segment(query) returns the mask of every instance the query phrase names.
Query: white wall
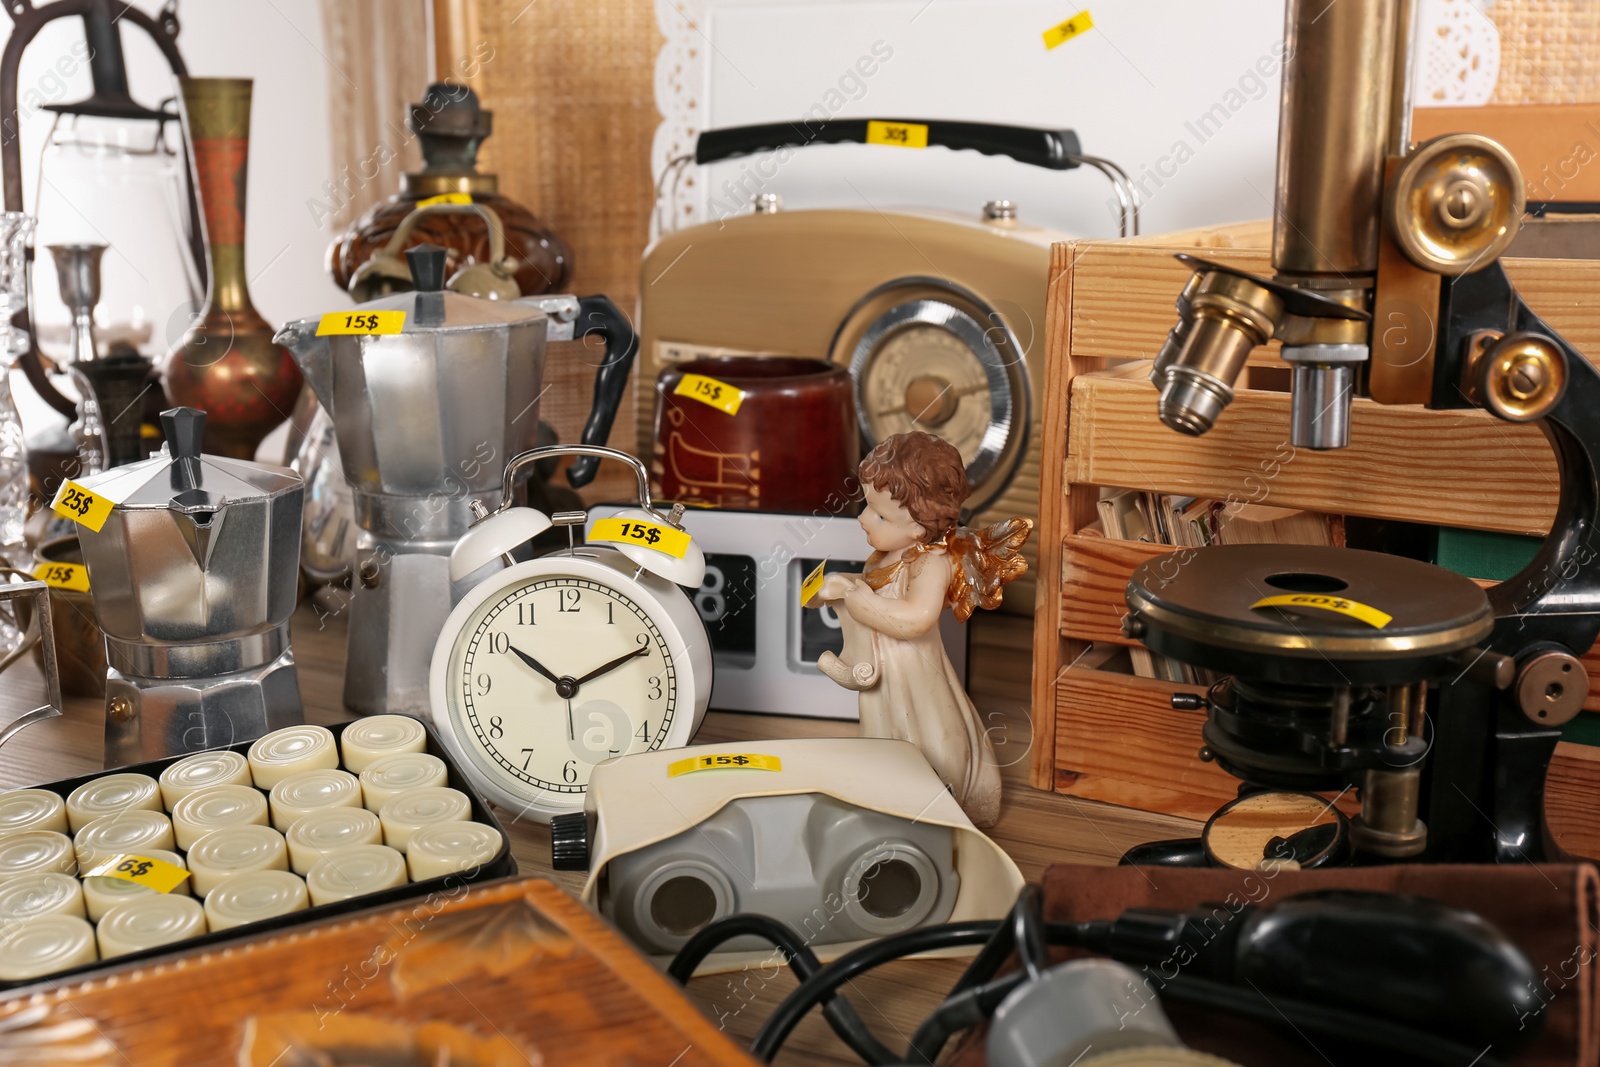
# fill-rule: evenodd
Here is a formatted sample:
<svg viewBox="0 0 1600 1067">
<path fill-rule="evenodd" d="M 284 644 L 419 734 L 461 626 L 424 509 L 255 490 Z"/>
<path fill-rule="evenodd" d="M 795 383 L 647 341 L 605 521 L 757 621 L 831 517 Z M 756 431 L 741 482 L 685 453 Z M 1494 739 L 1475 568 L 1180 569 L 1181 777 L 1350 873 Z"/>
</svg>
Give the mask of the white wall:
<svg viewBox="0 0 1600 1067">
<path fill-rule="evenodd" d="M 322 267 L 323 254 L 334 233 L 314 220 L 306 202 L 324 198 L 322 183 L 329 179 L 327 93 L 346 84 L 327 62 L 317 0 L 181 0 L 178 44 L 192 75 L 248 77 L 255 79 L 248 195 L 246 260 L 255 302 L 264 316 L 274 324 L 332 309 L 344 300 Z M 25 52 L 18 84 L 24 100 L 75 101 L 87 95 L 90 85 L 87 65 L 78 61 L 82 47 L 81 21 L 70 19 L 51 24 Z M 122 31 L 133 97 L 148 106 L 174 93 L 167 66 L 147 36 L 134 27 Z M 53 116 L 24 106 L 22 127 L 24 171 L 30 211 L 38 204 L 35 186 L 40 149 Z M 152 13 L 159 9 L 159 0 L 138 0 L 137 6 Z M 0 29 L 9 32 L 9 23 L 0 18 Z"/>
<path fill-rule="evenodd" d="M 1095 28 L 1049 51 L 1041 32 L 1075 13 L 1078 4 L 1047 0 L 703 0 L 706 63 L 700 87 L 706 128 L 793 119 L 820 105 L 839 117 L 938 117 L 1074 128 L 1088 153 L 1109 157 L 1122 165 L 1145 189 L 1144 233 L 1271 215 L 1283 0 L 1097 0 L 1089 6 Z M 921 205 L 976 212 L 984 200 L 1004 196 L 1019 201 L 1023 218 L 1074 234 L 1111 235 L 1116 230 L 1105 179 L 1084 169 L 1065 175 L 971 153 L 828 145 L 799 151 L 768 184 L 790 207 Z M 747 160 L 717 165 L 701 188 L 715 195 L 754 163 Z M 893 52 L 868 78 L 855 77 L 851 69 L 876 46 Z M 663 29 L 694 42 L 700 32 L 660 7 Z M 1199 117 L 1220 104 L 1213 128 L 1197 133 Z"/>
</svg>

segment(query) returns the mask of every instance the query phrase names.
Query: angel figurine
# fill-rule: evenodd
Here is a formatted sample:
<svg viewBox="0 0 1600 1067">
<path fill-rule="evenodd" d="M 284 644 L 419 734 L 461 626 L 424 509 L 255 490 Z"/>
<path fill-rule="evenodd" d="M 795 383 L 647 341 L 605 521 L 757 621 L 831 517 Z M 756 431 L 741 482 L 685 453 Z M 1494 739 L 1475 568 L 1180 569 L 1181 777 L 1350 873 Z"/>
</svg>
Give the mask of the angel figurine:
<svg viewBox="0 0 1600 1067">
<path fill-rule="evenodd" d="M 908 740 L 917 745 L 977 827 L 993 825 L 1000 810 L 1001 774 L 989 738 L 944 649 L 938 626 L 947 607 L 964 623 L 978 607 L 998 607 L 1003 586 L 1027 570 L 1019 551 L 1032 531 L 1032 520 L 1016 517 L 977 531 L 958 525 L 962 506 L 971 489 L 957 448 L 930 433 L 915 431 L 891 436 L 871 451 L 857 468 L 866 502 L 859 521 L 873 550 L 863 574 L 829 574 L 808 605 L 830 604 L 840 619 L 845 644 L 841 654 L 824 653 L 817 665 L 836 683 L 858 691 L 861 736 Z"/>
</svg>

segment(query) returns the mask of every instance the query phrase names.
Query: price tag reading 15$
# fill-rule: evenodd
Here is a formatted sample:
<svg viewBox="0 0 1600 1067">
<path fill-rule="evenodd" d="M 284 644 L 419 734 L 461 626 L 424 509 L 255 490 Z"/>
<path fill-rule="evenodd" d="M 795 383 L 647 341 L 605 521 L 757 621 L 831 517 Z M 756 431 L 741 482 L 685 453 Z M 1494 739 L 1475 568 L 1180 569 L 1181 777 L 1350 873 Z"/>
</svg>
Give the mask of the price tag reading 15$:
<svg viewBox="0 0 1600 1067">
<path fill-rule="evenodd" d="M 66 563 L 44 562 L 35 567 L 32 577 L 53 587 L 82 592 L 89 592 L 89 578 L 87 568 L 82 565 Z"/>
<path fill-rule="evenodd" d="M 70 480 L 64 480 L 52 503 L 52 509 L 56 514 L 86 527 L 95 532 L 100 531 L 114 506 L 113 501 Z"/>
<path fill-rule="evenodd" d="M 737 414 L 745 395 L 742 391 L 733 386 L 710 377 L 696 374 L 685 374 L 673 390 L 674 394 L 691 398 L 732 416 Z"/>
<path fill-rule="evenodd" d="M 191 874 L 185 869 L 157 858 L 132 854 L 119 854 L 100 861 L 84 873 L 83 877 L 112 877 L 136 883 L 163 893 L 169 893 L 183 883 Z"/>
<path fill-rule="evenodd" d="M 590 542 L 605 542 L 651 548 L 681 559 L 685 558 L 691 539 L 687 533 L 669 526 L 636 519 L 608 518 L 595 521 L 587 537 Z"/>
<path fill-rule="evenodd" d="M 406 312 L 398 310 L 364 312 L 358 311 L 334 312 L 321 316 L 316 336 L 383 335 L 399 334 L 403 331 Z"/>
<path fill-rule="evenodd" d="M 674 762 L 668 765 L 668 777 L 673 778 L 692 773 L 710 770 L 755 770 L 781 772 L 781 762 L 779 757 L 757 753 L 725 753 L 704 755 Z"/>
</svg>

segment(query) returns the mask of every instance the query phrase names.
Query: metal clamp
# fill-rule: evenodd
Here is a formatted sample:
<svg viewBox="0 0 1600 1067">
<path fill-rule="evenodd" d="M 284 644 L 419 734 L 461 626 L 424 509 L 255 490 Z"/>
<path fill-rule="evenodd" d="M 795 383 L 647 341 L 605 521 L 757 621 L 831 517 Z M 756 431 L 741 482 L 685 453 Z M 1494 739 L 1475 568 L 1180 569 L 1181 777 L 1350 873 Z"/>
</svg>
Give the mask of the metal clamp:
<svg viewBox="0 0 1600 1067">
<path fill-rule="evenodd" d="M 64 706 L 60 686 L 49 591 L 49 586 L 19 570 L 0 567 L 0 577 L 24 577 L 25 581 L 0 585 L 0 601 L 14 601 L 27 597 L 30 601 L 31 615 L 23 639 L 18 646 L 0 660 L 0 674 L 38 645 L 42 652 L 42 666 L 48 703 L 18 717 L 0 729 L 0 747 L 23 729 L 37 722 L 62 715 Z"/>
</svg>

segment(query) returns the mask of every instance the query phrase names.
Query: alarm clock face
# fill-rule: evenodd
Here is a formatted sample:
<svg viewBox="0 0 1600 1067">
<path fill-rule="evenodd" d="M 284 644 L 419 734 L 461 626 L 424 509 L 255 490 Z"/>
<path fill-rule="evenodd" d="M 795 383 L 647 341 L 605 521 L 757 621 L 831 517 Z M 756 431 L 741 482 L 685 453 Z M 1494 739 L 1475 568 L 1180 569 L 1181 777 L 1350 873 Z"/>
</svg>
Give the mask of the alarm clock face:
<svg viewBox="0 0 1600 1067">
<path fill-rule="evenodd" d="M 447 622 L 433 665 L 434 716 L 442 737 L 483 791 L 504 806 L 542 816 L 581 808 L 592 767 L 614 756 L 685 744 L 706 701 L 680 624 L 664 598 L 675 597 L 704 643 L 704 631 L 679 589 L 649 575 L 636 583 L 614 568 L 598 564 L 586 555 L 552 555 L 497 573 L 467 594 Z M 709 648 L 700 655 L 709 671 Z"/>
</svg>

